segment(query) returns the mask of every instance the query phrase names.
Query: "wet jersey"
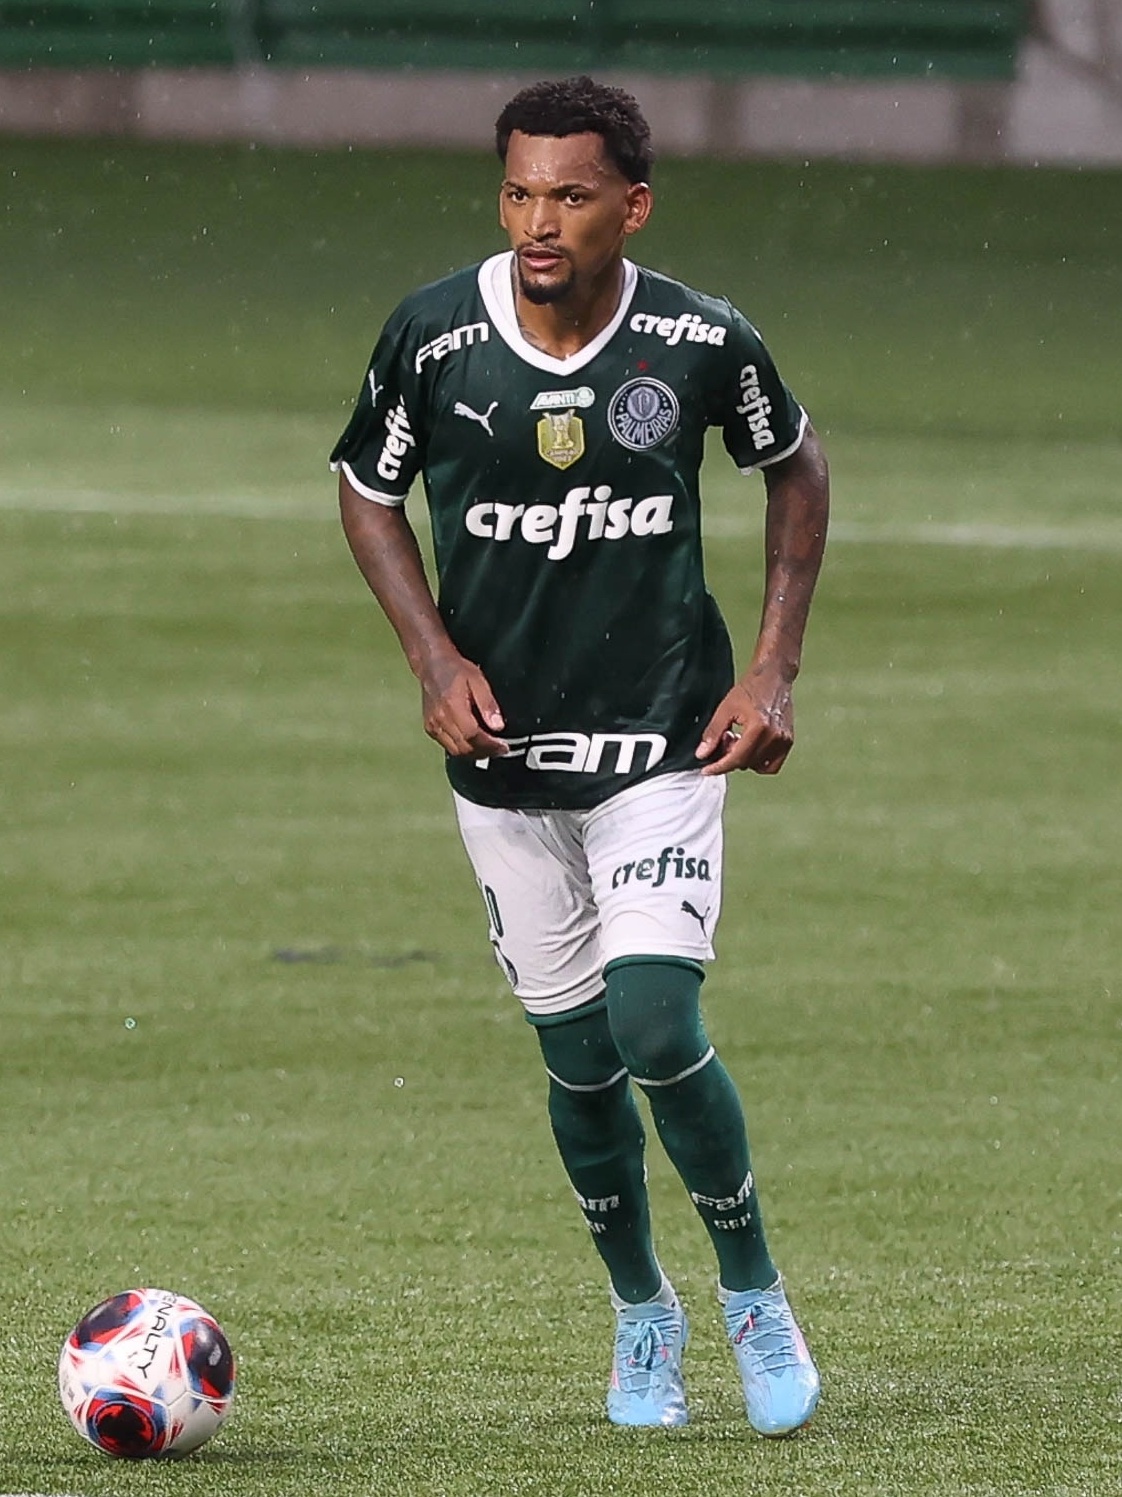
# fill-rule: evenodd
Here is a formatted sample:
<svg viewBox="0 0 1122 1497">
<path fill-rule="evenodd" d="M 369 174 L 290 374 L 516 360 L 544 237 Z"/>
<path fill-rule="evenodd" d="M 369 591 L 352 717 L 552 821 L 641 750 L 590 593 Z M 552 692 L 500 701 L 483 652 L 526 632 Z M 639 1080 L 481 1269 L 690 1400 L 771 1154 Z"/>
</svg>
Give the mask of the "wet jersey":
<svg viewBox="0 0 1122 1497">
<path fill-rule="evenodd" d="M 625 261 L 622 297 L 613 321 L 576 355 L 556 359 L 524 340 L 517 322 L 509 251 L 409 295 L 386 322 L 352 416 L 330 459 L 372 503 L 401 506 L 417 474 L 423 481 L 433 532 L 440 613 L 459 652 L 482 667 L 503 713 L 510 754 L 483 759 L 447 759 L 448 777 L 461 796 L 484 805 L 530 808 L 588 807 L 652 774 L 697 767 L 694 752 L 704 726 L 733 681 L 732 650 L 724 622 L 706 586 L 702 560 L 699 476 L 706 428 L 719 427 L 732 460 L 744 473 L 788 456 L 802 441 L 807 417 L 780 377 L 756 330 L 728 303 Z"/>
</svg>

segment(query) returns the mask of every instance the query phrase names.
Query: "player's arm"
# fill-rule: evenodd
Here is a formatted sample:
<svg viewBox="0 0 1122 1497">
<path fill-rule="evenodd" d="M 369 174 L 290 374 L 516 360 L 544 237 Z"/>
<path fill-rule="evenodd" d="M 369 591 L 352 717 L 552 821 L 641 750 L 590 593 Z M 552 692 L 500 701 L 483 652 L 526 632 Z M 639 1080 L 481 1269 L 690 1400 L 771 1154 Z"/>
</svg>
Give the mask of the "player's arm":
<svg viewBox="0 0 1122 1497">
<path fill-rule="evenodd" d="M 505 754 L 507 745 L 493 735 L 504 727 L 502 714 L 482 670 L 460 654 L 446 631 L 429 585 L 417 539 L 403 509 L 372 501 L 357 492 L 341 470 L 339 490 L 343 529 L 358 567 L 396 633 L 410 667 L 421 686 L 424 729 L 450 756 L 492 756 Z"/>
<path fill-rule="evenodd" d="M 779 772 L 795 741 L 791 691 L 800 666 L 804 632 L 825 546 L 829 504 L 828 467 L 814 429 L 808 426 L 796 452 L 763 469 L 767 493 L 765 589 L 761 624 L 750 666 L 715 710 L 696 752 L 699 759 L 708 760 L 701 773 L 711 775 L 747 768 L 767 775 Z"/>
</svg>

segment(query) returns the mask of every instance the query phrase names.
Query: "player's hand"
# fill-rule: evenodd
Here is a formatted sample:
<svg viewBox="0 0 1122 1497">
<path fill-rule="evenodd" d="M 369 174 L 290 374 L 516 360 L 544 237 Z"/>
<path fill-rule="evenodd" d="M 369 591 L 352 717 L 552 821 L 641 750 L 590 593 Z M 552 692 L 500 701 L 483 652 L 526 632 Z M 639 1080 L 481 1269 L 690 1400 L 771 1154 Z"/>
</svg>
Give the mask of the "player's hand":
<svg viewBox="0 0 1122 1497">
<path fill-rule="evenodd" d="M 423 725 L 426 733 L 450 755 L 456 757 L 488 757 L 506 755 L 509 746 L 497 735 L 505 726 L 503 716 L 484 674 L 479 667 L 457 655 L 433 665 L 422 680 Z"/>
<path fill-rule="evenodd" d="M 794 733 L 790 685 L 780 678 L 772 680 L 762 676 L 737 683 L 721 701 L 707 726 L 695 752 L 698 759 L 707 761 L 701 772 L 705 776 L 724 774 L 737 769 L 750 769 L 761 774 L 777 774 L 782 767 L 793 745 Z"/>
</svg>

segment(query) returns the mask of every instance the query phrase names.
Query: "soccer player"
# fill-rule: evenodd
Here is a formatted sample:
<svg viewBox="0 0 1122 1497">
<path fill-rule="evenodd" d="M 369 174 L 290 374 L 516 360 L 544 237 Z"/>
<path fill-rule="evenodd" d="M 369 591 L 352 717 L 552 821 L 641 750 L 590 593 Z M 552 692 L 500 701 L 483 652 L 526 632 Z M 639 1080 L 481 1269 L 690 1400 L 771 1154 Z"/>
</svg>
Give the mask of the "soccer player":
<svg viewBox="0 0 1122 1497">
<path fill-rule="evenodd" d="M 820 1382 L 766 1244 L 739 1094 L 706 1035 L 698 1000 L 721 902 L 723 805 L 728 771 L 779 772 L 794 742 L 791 695 L 826 532 L 828 471 L 815 434 L 752 325 L 731 304 L 634 265 L 623 252 L 652 211 L 650 129 L 630 95 L 581 77 L 526 88 L 503 109 L 495 130 L 504 171 L 498 211 L 511 248 L 406 297 L 377 341 L 352 418 L 333 452 L 346 538 L 421 687 L 424 729 L 443 749 L 460 831 L 483 897 L 493 951 L 535 1030 L 548 1075 L 548 1111 L 558 1150 L 610 1279 L 616 1336 L 606 1410 L 615 1424 L 674 1426 L 688 1419 L 681 1365 L 687 1319 L 652 1244 L 637 1086 L 647 1097 L 655 1128 L 711 1238 L 719 1269 L 718 1293 L 753 1427 L 765 1435 L 786 1435 L 810 1419 Z M 741 472 L 763 471 L 767 494 L 765 595 L 758 638 L 744 674 L 735 676 L 729 634 L 703 576 L 699 480 L 705 430 L 714 425 Z M 422 477 L 433 529 L 439 600 L 435 602 L 404 504 L 416 476 Z"/>
</svg>

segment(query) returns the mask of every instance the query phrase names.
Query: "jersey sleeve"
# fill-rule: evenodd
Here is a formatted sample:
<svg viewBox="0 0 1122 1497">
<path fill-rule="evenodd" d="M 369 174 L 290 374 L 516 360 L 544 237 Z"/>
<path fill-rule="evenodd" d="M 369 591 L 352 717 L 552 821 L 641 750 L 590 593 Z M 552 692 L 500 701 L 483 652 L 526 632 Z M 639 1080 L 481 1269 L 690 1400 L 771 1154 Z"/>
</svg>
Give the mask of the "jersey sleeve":
<svg viewBox="0 0 1122 1497">
<path fill-rule="evenodd" d="M 372 501 L 393 507 L 403 506 L 413 480 L 423 464 L 423 416 L 415 370 L 410 320 L 398 310 L 386 325 L 376 344 L 350 420 L 330 455 L 331 471 L 343 471 L 357 492 Z"/>
<path fill-rule="evenodd" d="M 801 444 L 809 418 L 781 378 L 773 360 L 755 327 L 733 308 L 722 388 L 718 394 L 715 424 L 721 425 L 725 448 L 743 474 L 790 456 Z"/>
</svg>

